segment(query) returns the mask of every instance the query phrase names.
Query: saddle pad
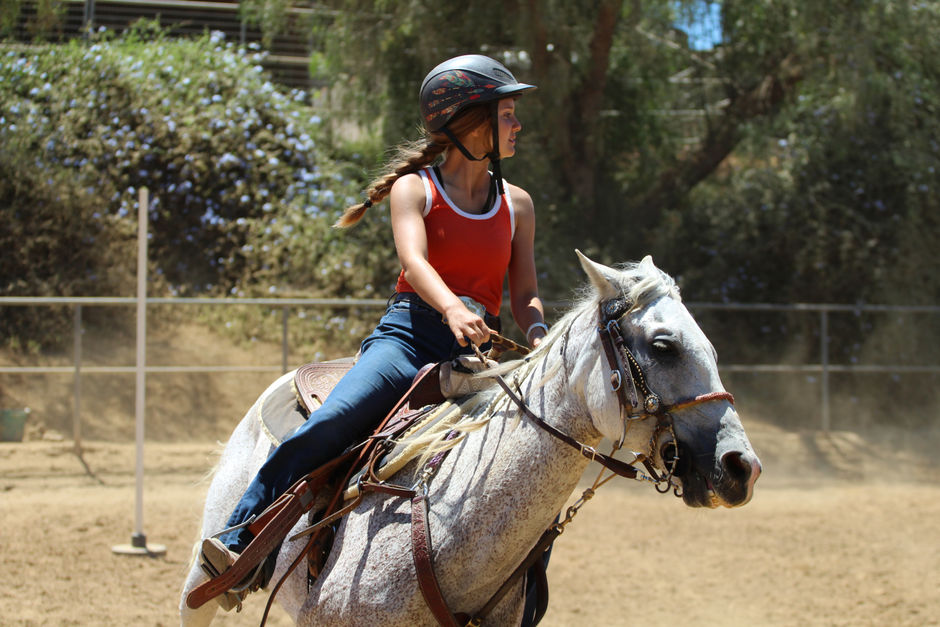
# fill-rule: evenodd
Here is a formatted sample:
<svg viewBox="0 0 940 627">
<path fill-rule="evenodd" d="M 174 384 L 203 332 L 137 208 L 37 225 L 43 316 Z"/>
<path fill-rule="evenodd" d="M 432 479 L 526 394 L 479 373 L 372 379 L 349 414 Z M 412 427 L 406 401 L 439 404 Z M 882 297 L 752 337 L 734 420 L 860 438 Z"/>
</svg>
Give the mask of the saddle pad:
<svg viewBox="0 0 940 627">
<path fill-rule="evenodd" d="M 305 415 L 299 405 L 292 380 L 294 373 L 290 371 L 272 385 L 258 401 L 254 409 L 262 431 L 275 447 L 279 444 L 305 421 Z"/>
</svg>

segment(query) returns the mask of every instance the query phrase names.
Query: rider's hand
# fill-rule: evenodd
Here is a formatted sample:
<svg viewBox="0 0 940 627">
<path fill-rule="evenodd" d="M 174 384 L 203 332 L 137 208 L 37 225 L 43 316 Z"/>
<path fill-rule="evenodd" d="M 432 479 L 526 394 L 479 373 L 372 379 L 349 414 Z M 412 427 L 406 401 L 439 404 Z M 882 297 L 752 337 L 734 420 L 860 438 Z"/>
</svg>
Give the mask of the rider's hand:
<svg viewBox="0 0 940 627">
<path fill-rule="evenodd" d="M 449 327 L 456 338 L 460 346 L 467 346 L 467 340 L 478 346 L 489 340 L 490 336 L 489 328 L 481 317 L 471 312 L 463 303 L 459 301 L 444 311 L 444 318 Z"/>
</svg>

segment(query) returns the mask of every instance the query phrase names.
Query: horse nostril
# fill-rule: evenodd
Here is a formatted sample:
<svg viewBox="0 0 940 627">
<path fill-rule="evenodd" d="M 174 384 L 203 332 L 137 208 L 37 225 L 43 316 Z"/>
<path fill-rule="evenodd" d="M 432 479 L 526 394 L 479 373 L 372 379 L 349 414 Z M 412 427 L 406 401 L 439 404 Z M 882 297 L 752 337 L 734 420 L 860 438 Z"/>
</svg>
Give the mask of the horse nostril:
<svg viewBox="0 0 940 627">
<path fill-rule="evenodd" d="M 749 481 L 752 471 L 752 466 L 750 462 L 744 458 L 743 453 L 735 451 L 727 453 L 723 456 L 721 461 L 724 474 L 737 483 L 743 484 Z"/>
</svg>

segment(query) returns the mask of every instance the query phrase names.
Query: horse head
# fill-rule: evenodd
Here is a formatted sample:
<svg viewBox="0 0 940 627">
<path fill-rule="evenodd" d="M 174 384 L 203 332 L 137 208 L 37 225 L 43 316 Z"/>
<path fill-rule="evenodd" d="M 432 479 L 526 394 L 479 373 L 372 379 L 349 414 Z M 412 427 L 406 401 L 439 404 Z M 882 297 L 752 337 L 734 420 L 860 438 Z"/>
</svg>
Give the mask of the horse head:
<svg viewBox="0 0 940 627">
<path fill-rule="evenodd" d="M 716 351 L 682 303 L 676 284 L 647 257 L 640 262 L 613 268 L 594 262 L 578 252 L 582 267 L 590 279 L 591 292 L 577 309 L 595 328 L 592 341 L 600 345 L 591 351 L 576 350 L 583 356 L 581 367 L 588 370 L 585 380 L 609 379 L 610 386 L 587 385 L 580 391 L 595 428 L 607 438 L 637 452 L 651 473 L 672 485 L 687 505 L 695 507 L 740 506 L 751 500 L 754 484 L 761 472 L 761 465 L 744 431 L 730 394 L 726 392 L 719 377 Z M 568 324 L 578 325 L 574 314 Z"/>
</svg>

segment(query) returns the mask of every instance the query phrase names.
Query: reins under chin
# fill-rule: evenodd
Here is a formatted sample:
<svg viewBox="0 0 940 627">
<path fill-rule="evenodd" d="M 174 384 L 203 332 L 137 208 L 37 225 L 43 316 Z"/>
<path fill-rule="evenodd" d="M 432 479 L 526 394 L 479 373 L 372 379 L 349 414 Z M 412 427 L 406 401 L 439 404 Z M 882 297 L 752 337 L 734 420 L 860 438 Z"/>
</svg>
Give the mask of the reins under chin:
<svg viewBox="0 0 940 627">
<path fill-rule="evenodd" d="M 654 481 L 654 479 L 645 475 L 632 465 L 623 461 L 599 452 L 593 447 L 579 441 L 546 422 L 532 411 L 518 393 L 512 389 L 503 376 L 499 374 L 487 375 L 484 370 L 483 375 L 494 379 L 507 395 L 517 406 L 534 424 L 571 447 L 579 451 L 581 455 L 592 461 L 596 461 L 615 474 L 628 478 Z M 486 357 L 477 345 L 473 345 L 474 352 L 486 364 Z M 494 333 L 490 338 L 497 337 L 503 341 L 509 342 L 520 348 L 525 348 Z M 641 461 L 642 455 L 637 455 L 635 461 Z M 529 349 L 525 349 L 527 354 Z"/>
</svg>

